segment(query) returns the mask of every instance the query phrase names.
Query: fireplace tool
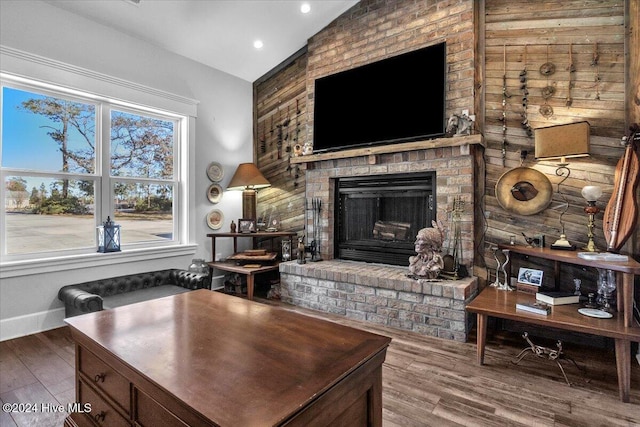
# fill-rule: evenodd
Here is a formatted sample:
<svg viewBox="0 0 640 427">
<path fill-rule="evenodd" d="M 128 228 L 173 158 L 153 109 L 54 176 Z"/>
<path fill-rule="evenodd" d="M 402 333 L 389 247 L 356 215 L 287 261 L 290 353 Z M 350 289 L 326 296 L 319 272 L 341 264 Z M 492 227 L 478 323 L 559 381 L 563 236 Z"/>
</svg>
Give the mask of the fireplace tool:
<svg viewBox="0 0 640 427">
<path fill-rule="evenodd" d="M 311 208 L 306 210 L 310 210 L 311 210 L 312 214 L 313 238 L 309 245 L 308 250 L 311 255 L 311 261 L 315 262 L 318 261 L 322 261 L 321 254 L 320 256 L 321 250 L 320 244 L 321 236 L 320 228 L 321 224 L 321 219 L 320 215 L 322 207 L 321 199 L 317 198 L 311 198 Z"/>
<path fill-rule="evenodd" d="M 445 276 L 451 276 L 452 279 L 456 280 L 467 276 L 466 267 L 461 263 L 462 255 L 462 250 L 461 233 L 459 224 L 461 215 L 464 209 L 464 201 L 457 197 L 454 200 L 451 219 L 453 231 L 452 236 L 450 235 L 448 245 L 447 254 L 443 257 L 445 265 L 444 271 L 443 272 Z"/>
</svg>

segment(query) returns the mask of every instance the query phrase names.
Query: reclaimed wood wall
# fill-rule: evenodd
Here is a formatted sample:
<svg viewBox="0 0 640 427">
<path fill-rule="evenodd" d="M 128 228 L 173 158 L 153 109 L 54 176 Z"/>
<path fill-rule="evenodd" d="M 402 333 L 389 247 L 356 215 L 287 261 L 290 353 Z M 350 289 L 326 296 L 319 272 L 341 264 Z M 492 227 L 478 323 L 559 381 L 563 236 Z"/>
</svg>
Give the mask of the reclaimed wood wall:
<svg viewBox="0 0 640 427">
<path fill-rule="evenodd" d="M 587 218 L 583 210 L 586 203 L 580 193 L 584 185 L 599 185 L 605 190 L 597 205 L 603 210 L 613 191 L 615 167 L 624 150 L 619 141 L 626 131 L 625 71 L 628 58 L 625 54 L 625 1 L 584 0 L 552 1 L 488 0 L 484 4 L 484 29 L 482 42 L 484 50 L 484 134 L 487 147 L 485 154 L 487 191 L 484 204 L 486 220 L 485 261 L 488 266 L 496 265 L 491 248 L 497 244 L 508 242 L 509 235 L 517 235 L 519 243 L 525 243 L 521 233 L 545 235 L 547 245 L 552 244 L 561 233 L 560 213 L 567 209 L 562 218 L 568 240 L 579 248 L 587 244 Z M 591 157 L 570 160 L 571 175 L 557 188 L 563 177 L 556 175 L 557 161 L 535 161 L 534 156 L 534 140 L 526 125 L 536 128 L 584 120 L 591 124 Z M 543 172 L 551 181 L 554 191 L 552 202 L 547 209 L 536 215 L 522 216 L 508 212 L 501 208 L 495 196 L 495 184 L 503 174 L 520 165 L 523 150 L 528 153 L 522 164 Z M 596 217 L 595 242 L 600 249 L 605 247 L 601 213 Z M 555 73 L 545 76 L 540 69 L 546 62 L 555 65 Z M 627 243 L 624 252 L 633 254 L 636 238 Z M 546 100 L 541 93 L 547 86 L 556 91 Z M 541 113 L 550 106 L 552 114 Z M 575 71 L 569 69 L 572 61 Z M 558 191 L 566 197 L 568 205 Z M 507 120 L 502 120 L 503 110 Z"/>
<path fill-rule="evenodd" d="M 273 186 L 259 191 L 257 211 L 259 217 L 276 219 L 280 224 L 279 229 L 290 231 L 300 231 L 304 229 L 305 211 L 305 187 L 304 172 L 300 165 L 292 165 L 289 161 L 297 145 L 303 146 L 307 137 L 307 111 L 306 78 L 307 54 L 304 48 L 282 66 L 265 76 L 254 84 L 254 160 L 263 174 Z"/>
</svg>

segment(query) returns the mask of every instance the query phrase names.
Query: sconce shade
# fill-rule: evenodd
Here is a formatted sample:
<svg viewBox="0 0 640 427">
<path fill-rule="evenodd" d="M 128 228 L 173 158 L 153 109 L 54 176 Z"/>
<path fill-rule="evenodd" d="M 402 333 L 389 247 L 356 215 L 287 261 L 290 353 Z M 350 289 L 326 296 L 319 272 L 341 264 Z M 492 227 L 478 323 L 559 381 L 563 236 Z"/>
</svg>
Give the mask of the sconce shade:
<svg viewBox="0 0 640 427">
<path fill-rule="evenodd" d="M 565 163 L 565 158 L 582 157 L 589 156 L 590 138 L 590 124 L 586 121 L 574 123 L 558 125 L 547 127 L 534 129 L 535 149 L 535 156 L 536 160 L 563 159 L 561 163 Z"/>
<path fill-rule="evenodd" d="M 238 166 L 226 190 L 233 190 L 258 189 L 268 187 L 271 185 L 258 169 L 253 163 L 243 163 Z"/>
<path fill-rule="evenodd" d="M 232 190 L 243 191 L 242 203 L 244 219 L 256 219 L 256 190 L 262 188 L 268 187 L 271 185 L 258 169 L 253 163 L 243 163 L 238 166 L 226 190 Z"/>
</svg>

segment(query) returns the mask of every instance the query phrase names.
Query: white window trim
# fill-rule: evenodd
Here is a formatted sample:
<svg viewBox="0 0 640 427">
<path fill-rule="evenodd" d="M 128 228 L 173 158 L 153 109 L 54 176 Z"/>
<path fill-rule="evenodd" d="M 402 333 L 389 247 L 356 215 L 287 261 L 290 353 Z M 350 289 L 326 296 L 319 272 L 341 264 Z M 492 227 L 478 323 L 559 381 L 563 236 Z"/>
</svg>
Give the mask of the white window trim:
<svg viewBox="0 0 640 427">
<path fill-rule="evenodd" d="M 104 265 L 109 265 L 169 257 L 192 255 L 196 252 L 195 235 L 195 210 L 194 197 L 195 167 L 195 123 L 198 101 L 192 98 L 174 94 L 47 58 L 4 46 L 0 46 L 0 78 L 15 81 L 37 82 L 45 88 L 49 86 L 92 95 L 116 105 L 134 104 L 154 110 L 162 110 L 187 117 L 187 123 L 181 129 L 183 140 L 183 147 L 180 154 L 180 187 L 176 191 L 185 195 L 186 203 L 181 203 L 175 213 L 180 229 L 180 234 L 186 241 L 178 244 L 173 243 L 164 247 L 129 249 L 123 252 L 103 254 L 95 253 L 46 257 L 48 258 L 4 262 L 0 264 L 0 279 L 4 278 Z"/>
</svg>

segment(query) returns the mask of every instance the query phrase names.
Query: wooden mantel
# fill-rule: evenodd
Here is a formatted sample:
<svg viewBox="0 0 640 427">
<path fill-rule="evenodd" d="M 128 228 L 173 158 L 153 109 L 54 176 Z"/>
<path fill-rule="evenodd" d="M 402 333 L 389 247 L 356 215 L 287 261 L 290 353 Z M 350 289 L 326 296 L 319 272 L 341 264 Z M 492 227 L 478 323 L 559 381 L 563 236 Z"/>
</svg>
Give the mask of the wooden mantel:
<svg viewBox="0 0 640 427">
<path fill-rule="evenodd" d="M 411 151 L 438 148 L 471 145 L 475 144 L 485 146 L 483 138 L 479 133 L 474 135 L 449 137 L 395 144 L 350 149 L 333 152 L 322 153 L 295 157 L 291 157 L 290 163 L 294 164 L 305 163 L 309 163 L 326 160 L 331 160 L 373 155 Z"/>
</svg>

